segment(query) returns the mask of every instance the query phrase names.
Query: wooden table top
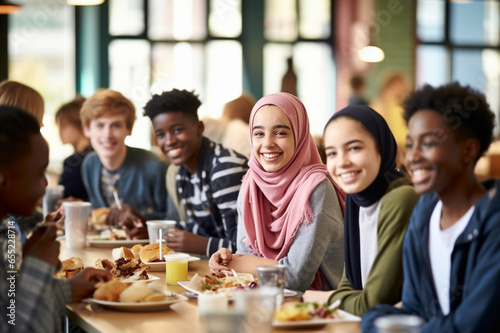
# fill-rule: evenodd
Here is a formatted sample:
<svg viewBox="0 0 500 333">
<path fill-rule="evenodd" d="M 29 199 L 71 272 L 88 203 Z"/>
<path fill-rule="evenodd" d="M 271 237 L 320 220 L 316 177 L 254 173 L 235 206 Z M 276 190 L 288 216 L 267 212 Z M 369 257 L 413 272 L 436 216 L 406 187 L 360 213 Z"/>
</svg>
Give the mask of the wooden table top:
<svg viewBox="0 0 500 333">
<path fill-rule="evenodd" d="M 126 333 L 187 332 L 202 332 L 206 331 L 204 324 L 198 313 L 197 299 L 191 298 L 187 301 L 173 304 L 169 309 L 149 312 L 128 312 L 110 309 L 84 302 L 67 305 L 67 317 L 87 332 L 120 333 Z M 86 267 L 93 267 L 96 259 L 112 259 L 112 248 L 106 248 L 88 247 L 81 250 L 67 249 L 62 240 L 60 257 L 61 261 L 73 256 L 81 257 Z M 325 326 L 305 329 L 304 332 L 360 333 L 359 323 L 332 323 Z M 208 259 L 190 262 L 188 274 L 190 280 L 195 273 L 204 274 L 209 274 Z M 159 280 L 151 282 L 155 287 L 181 293 L 186 290 L 180 286 L 171 286 L 165 284 L 165 272 L 150 272 L 151 275 L 158 276 Z M 270 332 L 284 332 L 286 328 L 275 328 Z M 294 327 L 293 332 L 303 332 Z"/>
</svg>

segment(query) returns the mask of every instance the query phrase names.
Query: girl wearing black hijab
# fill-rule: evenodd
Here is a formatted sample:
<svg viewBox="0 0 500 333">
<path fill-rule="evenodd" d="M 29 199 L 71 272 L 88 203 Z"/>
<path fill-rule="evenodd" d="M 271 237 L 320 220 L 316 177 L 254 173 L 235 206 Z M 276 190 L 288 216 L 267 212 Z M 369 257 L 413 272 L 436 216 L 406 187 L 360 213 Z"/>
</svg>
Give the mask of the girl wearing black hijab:
<svg viewBox="0 0 500 333">
<path fill-rule="evenodd" d="M 368 106 L 349 106 L 333 114 L 325 127 L 324 140 L 328 171 L 333 178 L 347 193 L 344 220 L 344 241 L 345 271 L 339 287 L 329 298 L 330 303 L 341 299 L 341 309 L 356 315 L 361 316 L 370 308 L 380 303 L 394 304 L 400 301 L 403 279 L 401 252 L 402 244 L 412 210 L 418 199 L 409 180 L 396 168 L 397 145 L 393 135 L 383 117 Z"/>
</svg>

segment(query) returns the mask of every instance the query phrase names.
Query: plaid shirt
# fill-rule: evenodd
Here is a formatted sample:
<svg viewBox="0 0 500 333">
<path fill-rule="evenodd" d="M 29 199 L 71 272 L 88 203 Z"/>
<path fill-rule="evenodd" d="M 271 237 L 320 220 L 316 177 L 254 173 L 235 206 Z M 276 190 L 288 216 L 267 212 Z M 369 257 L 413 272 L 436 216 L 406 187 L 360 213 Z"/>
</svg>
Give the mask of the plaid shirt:
<svg viewBox="0 0 500 333">
<path fill-rule="evenodd" d="M 10 280 L 6 279 L 15 276 L 8 273 L 7 264 L 1 255 L 0 292 L 0 306 L 3 310 L 0 322 L 0 332 L 57 332 L 61 331 L 61 319 L 65 306 L 72 299 L 72 293 L 69 280 L 63 279 L 54 279 L 55 268 L 47 263 L 32 256 L 28 256 L 24 258 L 20 273 Z M 12 300 L 15 300 L 15 321 L 15 326 L 8 323 L 13 318 L 6 316 L 12 311 L 7 308 L 12 305 Z M 10 282 L 15 280 L 15 296 L 11 298 L 13 287 Z"/>
<path fill-rule="evenodd" d="M 242 178 L 248 169 L 246 157 L 232 150 L 226 149 L 221 145 L 213 142 L 203 137 L 196 173 L 190 174 L 184 166 L 180 168 L 176 177 L 178 196 L 186 211 L 187 221 L 181 223 L 181 227 L 189 232 L 210 238 L 205 255 L 209 256 L 222 247 L 228 248 L 232 252 L 236 252 L 237 208 L 237 199 L 241 185 Z"/>
</svg>

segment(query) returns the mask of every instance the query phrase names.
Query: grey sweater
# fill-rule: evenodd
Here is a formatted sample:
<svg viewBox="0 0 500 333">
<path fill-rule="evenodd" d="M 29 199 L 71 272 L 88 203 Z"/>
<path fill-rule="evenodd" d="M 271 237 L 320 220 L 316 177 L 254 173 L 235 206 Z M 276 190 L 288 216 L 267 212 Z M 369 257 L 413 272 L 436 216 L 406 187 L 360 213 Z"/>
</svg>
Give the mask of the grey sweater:
<svg viewBox="0 0 500 333">
<path fill-rule="evenodd" d="M 341 279 L 344 266 L 343 243 L 343 214 L 334 188 L 330 180 L 323 180 L 311 194 L 309 199 L 315 218 L 312 222 L 306 225 L 302 224 L 299 228 L 292 243 L 287 255 L 278 261 L 287 267 L 286 288 L 294 290 L 304 291 L 313 283 L 317 269 L 321 270 L 323 277 L 322 290 L 328 290 L 336 289 Z M 238 212 L 237 253 L 244 254 L 250 254 L 245 242 L 246 234 L 241 211 L 241 192 L 238 199 Z"/>
</svg>

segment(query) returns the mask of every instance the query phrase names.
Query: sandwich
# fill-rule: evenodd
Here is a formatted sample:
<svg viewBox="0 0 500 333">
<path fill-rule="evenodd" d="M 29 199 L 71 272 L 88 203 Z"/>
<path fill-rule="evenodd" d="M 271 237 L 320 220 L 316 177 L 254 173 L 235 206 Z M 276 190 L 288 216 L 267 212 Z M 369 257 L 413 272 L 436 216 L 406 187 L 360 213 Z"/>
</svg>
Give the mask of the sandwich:
<svg viewBox="0 0 500 333">
<path fill-rule="evenodd" d="M 82 270 L 83 270 L 84 266 L 82 259 L 79 257 L 72 257 L 63 261 L 61 264 L 61 270 L 56 273 L 55 276 L 57 278 L 66 278 L 70 279 Z"/>
<path fill-rule="evenodd" d="M 163 260 L 163 258 L 160 258 L 159 248 L 159 244 L 157 243 L 153 243 L 155 244 L 150 244 L 145 246 L 141 249 L 139 253 L 140 259 L 143 263 L 154 262 L 154 261 Z M 171 254 L 175 252 L 166 246 L 167 245 L 162 244 L 162 256 L 167 254 Z"/>
<path fill-rule="evenodd" d="M 114 248 L 112 251 L 112 257 L 116 260 L 120 258 L 131 259 L 136 259 L 136 258 L 133 252 L 129 249 L 125 247 L 122 247 L 118 248 Z"/>
<path fill-rule="evenodd" d="M 92 226 L 97 229 L 102 228 L 106 226 L 106 219 L 109 212 L 109 208 L 103 207 L 92 210 L 91 219 L 90 221 Z"/>
</svg>

